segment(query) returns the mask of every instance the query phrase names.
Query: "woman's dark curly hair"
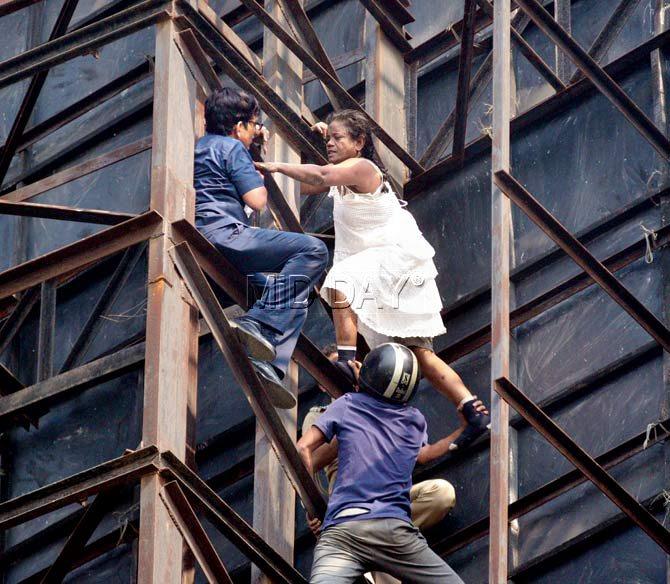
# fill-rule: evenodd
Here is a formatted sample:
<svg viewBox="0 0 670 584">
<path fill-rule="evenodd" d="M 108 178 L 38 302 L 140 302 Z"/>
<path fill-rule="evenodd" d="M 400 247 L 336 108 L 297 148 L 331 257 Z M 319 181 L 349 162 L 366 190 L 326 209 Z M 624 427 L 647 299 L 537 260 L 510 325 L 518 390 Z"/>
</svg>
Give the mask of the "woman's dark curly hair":
<svg viewBox="0 0 670 584">
<path fill-rule="evenodd" d="M 225 87 L 220 90 L 213 92 L 207 99 L 205 103 L 205 113 L 206 131 L 212 134 L 229 135 L 237 122 L 241 121 L 247 123 L 254 117 L 260 115 L 260 109 L 256 98 L 245 91 L 229 87 Z"/>
<path fill-rule="evenodd" d="M 345 109 L 331 113 L 327 120 L 327 123 L 337 122 L 341 124 L 345 127 L 351 138 L 355 140 L 364 136 L 364 145 L 361 154 L 362 157 L 372 161 L 381 171 L 386 182 L 388 173 L 377 153 L 373 143 L 370 123 L 364 114 L 356 110 L 349 109 Z"/>
</svg>

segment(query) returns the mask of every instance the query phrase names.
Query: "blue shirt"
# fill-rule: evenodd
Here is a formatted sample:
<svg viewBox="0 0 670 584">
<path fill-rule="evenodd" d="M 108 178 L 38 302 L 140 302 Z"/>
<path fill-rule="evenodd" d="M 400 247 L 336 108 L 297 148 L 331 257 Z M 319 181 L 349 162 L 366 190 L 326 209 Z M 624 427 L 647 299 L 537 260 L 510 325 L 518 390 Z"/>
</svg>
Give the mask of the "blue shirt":
<svg viewBox="0 0 670 584">
<path fill-rule="evenodd" d="M 409 492 L 412 485 L 412 474 L 420 448 L 427 443 L 427 424 L 422 414 L 412 406 L 384 402 L 364 393 L 347 393 L 332 403 L 314 424 L 325 436 L 328 442 L 337 437 L 338 447 L 339 470 L 329 502 L 323 528 L 347 521 L 380 518 L 395 518 L 411 522 Z M 351 508 L 366 509 L 368 513 L 352 516 L 337 517 L 341 512 Z"/>
<path fill-rule="evenodd" d="M 241 197 L 248 192 L 264 185 L 263 179 L 254 166 L 250 153 L 240 141 L 231 137 L 214 134 L 206 134 L 196 143 L 194 159 L 194 186 L 196 193 L 196 227 L 205 234 L 229 224 L 248 224 L 248 218 L 244 210 L 244 202 Z"/>
</svg>

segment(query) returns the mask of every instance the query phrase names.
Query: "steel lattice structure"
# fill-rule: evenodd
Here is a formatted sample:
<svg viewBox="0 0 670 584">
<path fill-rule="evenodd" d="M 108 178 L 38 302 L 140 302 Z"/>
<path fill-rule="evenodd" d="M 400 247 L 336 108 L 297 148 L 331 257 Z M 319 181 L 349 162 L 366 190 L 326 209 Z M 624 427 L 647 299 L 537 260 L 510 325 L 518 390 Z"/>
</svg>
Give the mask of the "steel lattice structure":
<svg viewBox="0 0 670 584">
<path fill-rule="evenodd" d="M 264 76 L 262 61 L 204 0 L 118 0 L 71 28 L 77 0 L 66 0 L 47 42 L 0 63 L 0 87 L 31 79 L 0 156 L 0 214 L 77 221 L 109 226 L 96 234 L 0 272 L 0 354 L 10 345 L 33 307 L 39 306 L 38 382 L 26 388 L 6 366 L 0 365 L 0 424 L 30 428 L 54 404 L 129 371 L 144 370 L 143 446 L 118 458 L 0 504 L 0 526 L 2 530 L 95 495 L 72 527 L 70 536 L 52 566 L 34 575 L 34 581 L 61 582 L 72 569 L 108 552 L 133 533 L 113 534 L 91 541 L 91 536 L 124 487 L 140 484 L 138 580 L 144 583 L 181 581 L 183 541 L 210 582 L 233 582 L 195 512 L 201 513 L 274 582 L 305 582 L 304 577 L 195 473 L 190 405 L 196 384 L 199 315 L 225 357 L 306 510 L 321 517 L 326 503 L 299 458 L 292 439 L 231 331 L 210 281 L 243 309 L 248 304 L 244 279 L 193 226 L 192 143 L 202 129 L 203 98 L 221 85 L 221 73 L 254 95 L 282 138 L 306 161 L 324 162 L 323 145 L 309 129 L 317 116 L 305 107 L 299 113 Z M 360 0 L 405 71 L 406 140 L 389 130 L 340 79 L 300 0 L 276 0 L 291 26 L 286 27 L 257 0 L 243 0 L 238 12 L 256 17 L 320 81 L 332 108 L 352 108 L 364 112 L 387 156 L 405 171 L 395 177 L 409 202 L 421 196 L 431 182 L 450 173 L 490 148 L 492 153 L 492 285 L 463 298 L 446 312 L 445 317 L 491 295 L 491 323 L 447 346 L 439 355 L 451 362 L 490 342 L 492 402 L 490 517 L 431 543 L 444 556 L 489 534 L 489 583 L 503 584 L 520 571 L 508 566 L 508 524 L 589 479 L 668 554 L 670 534 L 653 516 L 654 501 L 636 501 L 605 470 L 641 452 L 644 433 L 593 459 L 544 414 L 563 395 L 537 405 L 510 381 L 510 339 L 515 328 L 596 283 L 650 334 L 653 342 L 593 375 L 590 384 L 670 348 L 670 330 L 617 279 L 615 273 L 645 255 L 644 239 L 599 262 L 585 246 L 603 227 L 574 236 L 515 179 L 510 166 L 510 135 L 595 90 L 601 92 L 663 158 L 670 157 L 665 103 L 652 120 L 623 91 L 616 80 L 646 59 L 658 59 L 670 36 L 661 1 L 653 38 L 603 68 L 599 63 L 636 2 L 621 0 L 588 52 L 573 39 L 561 14 L 570 0 L 557 0 L 555 18 L 536 0 L 464 0 L 464 17 L 457 25 L 414 47 L 403 29 L 413 18 L 402 0 Z M 114 96 L 153 75 L 155 98 L 125 113 L 108 132 L 153 112 L 153 134 L 52 174 L 66 159 L 62 155 L 5 181 L 13 156 Z M 156 56 L 39 124 L 27 127 L 50 68 L 146 27 L 156 29 Z M 151 149 L 151 206 L 145 213 L 131 214 L 30 202 L 36 196 Z M 539 227 L 584 271 L 521 305 L 511 308 L 510 297 L 516 274 L 510 260 L 512 202 Z M 90 362 L 83 356 L 104 311 L 121 290 L 130 271 L 147 248 L 149 259 L 147 333 Z M 85 276 L 92 265 L 116 254 L 122 258 L 60 371 L 53 370 L 56 288 Z M 529 423 L 578 468 L 517 500 L 509 501 L 509 429 Z M 459 47 L 457 102 L 423 153 L 416 153 L 417 70 L 445 53 Z M 512 41 L 557 94 L 512 119 L 510 93 Z M 293 358 L 336 398 L 347 382 L 304 333 Z M 321 203 L 314 197 L 296 214 L 277 183 L 268 178 L 269 203 L 282 229 L 299 232 Z M 493 133 L 466 144 L 467 113 L 488 82 L 493 81 Z M 522 34 L 531 20 L 560 49 L 554 66 L 544 61 Z M 493 26 L 493 40 L 487 57 L 473 73 L 476 34 Z M 28 7 L 40 0 L 0 1 L 0 17 Z M 670 224 L 657 231 L 656 248 L 670 243 Z M 70 156 L 100 139 L 95 135 L 71 147 Z M 651 196 L 635 204 L 635 210 L 654 204 Z M 538 265 L 562 252 L 555 250 L 535 261 Z M 510 420 L 508 403 L 521 415 Z M 655 436 L 656 443 L 668 437 L 665 429 Z M 569 76 L 566 58 L 578 69 Z"/>
</svg>

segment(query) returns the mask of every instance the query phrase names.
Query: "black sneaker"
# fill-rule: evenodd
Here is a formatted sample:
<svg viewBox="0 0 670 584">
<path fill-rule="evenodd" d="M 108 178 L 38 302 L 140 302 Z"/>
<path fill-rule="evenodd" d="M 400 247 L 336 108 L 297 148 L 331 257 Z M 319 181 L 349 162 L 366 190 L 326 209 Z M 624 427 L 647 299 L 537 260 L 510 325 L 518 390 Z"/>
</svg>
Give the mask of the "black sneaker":
<svg viewBox="0 0 670 584">
<path fill-rule="evenodd" d="M 263 361 L 271 361 L 275 359 L 276 355 L 275 344 L 267 337 L 271 335 L 264 334 L 262 324 L 247 315 L 230 320 L 230 326 L 236 330 L 239 339 L 245 347 L 250 357 Z"/>
<path fill-rule="evenodd" d="M 270 363 L 250 357 L 251 362 L 266 390 L 269 398 L 273 406 L 279 409 L 292 409 L 297 403 L 295 398 L 283 385 L 275 369 Z"/>
<path fill-rule="evenodd" d="M 449 451 L 461 450 L 465 449 L 476 439 L 490 429 L 491 420 L 489 415 L 482 412 L 478 412 L 474 405 L 477 400 L 476 395 L 474 398 L 463 405 L 462 410 L 463 415 L 466 419 L 467 425 L 463 431 L 454 441 L 449 447 Z"/>
</svg>

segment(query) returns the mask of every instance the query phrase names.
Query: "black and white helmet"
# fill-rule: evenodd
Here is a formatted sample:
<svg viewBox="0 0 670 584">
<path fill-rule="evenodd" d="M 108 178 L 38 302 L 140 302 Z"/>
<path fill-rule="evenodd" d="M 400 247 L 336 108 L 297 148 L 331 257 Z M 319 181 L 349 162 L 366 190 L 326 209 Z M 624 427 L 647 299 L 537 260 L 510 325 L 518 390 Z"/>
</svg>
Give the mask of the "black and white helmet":
<svg viewBox="0 0 670 584">
<path fill-rule="evenodd" d="M 407 403 L 413 396 L 420 380 L 420 368 L 416 357 L 412 351 L 406 347 L 397 343 L 384 343 L 373 350 L 366 356 L 360 372 L 359 385 L 365 391 L 395 403 Z"/>
</svg>

